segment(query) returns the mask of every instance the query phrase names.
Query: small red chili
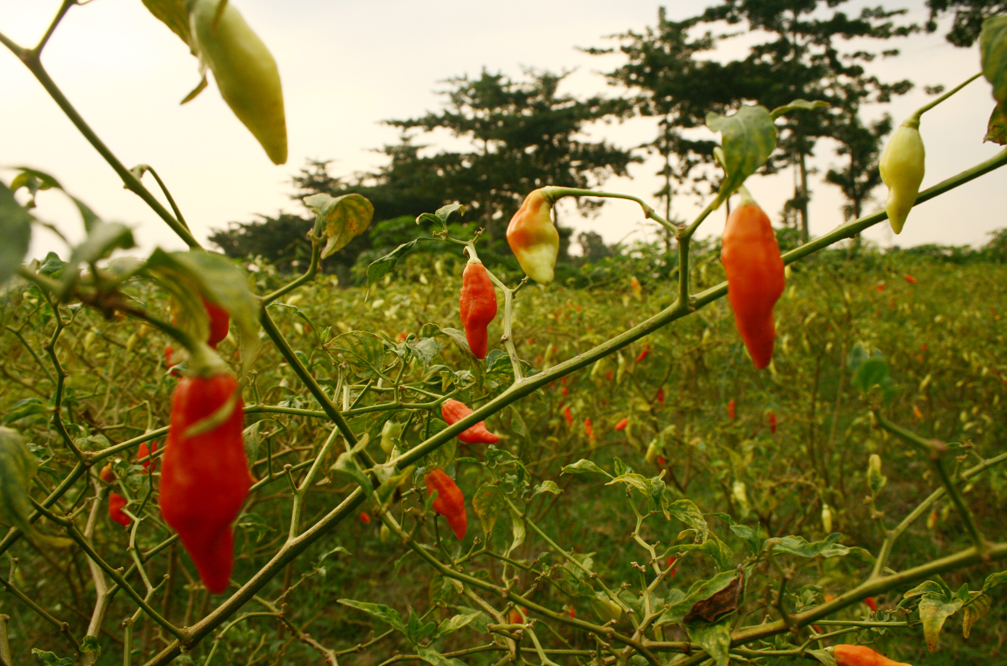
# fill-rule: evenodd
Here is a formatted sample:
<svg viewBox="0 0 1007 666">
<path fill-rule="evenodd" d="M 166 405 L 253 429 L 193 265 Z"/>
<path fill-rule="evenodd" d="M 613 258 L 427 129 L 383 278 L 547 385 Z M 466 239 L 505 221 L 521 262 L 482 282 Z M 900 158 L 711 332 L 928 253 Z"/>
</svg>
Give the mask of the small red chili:
<svg viewBox="0 0 1007 666">
<path fill-rule="evenodd" d="M 460 441 L 467 444 L 477 444 L 482 443 L 491 444 L 499 441 L 500 437 L 488 431 L 483 420 L 456 435 Z M 460 401 L 449 399 L 442 404 L 442 417 L 450 426 L 471 414 L 472 410 Z"/>
</svg>

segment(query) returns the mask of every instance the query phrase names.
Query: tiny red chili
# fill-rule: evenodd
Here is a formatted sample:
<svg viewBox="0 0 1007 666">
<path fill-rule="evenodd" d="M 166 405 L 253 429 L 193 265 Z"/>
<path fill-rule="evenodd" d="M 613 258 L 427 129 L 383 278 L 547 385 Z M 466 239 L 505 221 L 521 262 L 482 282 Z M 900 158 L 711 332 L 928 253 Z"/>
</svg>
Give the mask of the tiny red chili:
<svg viewBox="0 0 1007 666">
<path fill-rule="evenodd" d="M 468 444 L 476 444 L 483 443 L 490 444 L 498 442 L 501 438 L 487 430 L 484 420 L 461 432 L 457 437 L 461 442 Z M 448 399 L 442 404 L 442 417 L 450 426 L 471 414 L 472 410 L 458 400 Z"/>
<path fill-rule="evenodd" d="M 371 524 L 371 518 L 367 512 L 361 512 L 359 515 L 359 519 L 362 524 L 367 525 Z"/>
<path fill-rule="evenodd" d="M 126 506 L 127 502 L 125 498 L 117 493 L 112 492 L 109 497 L 109 515 L 111 520 L 127 528 L 131 523 L 130 517 L 121 510 Z"/>
<path fill-rule="evenodd" d="M 563 414 L 564 418 L 569 426 L 572 426 L 574 421 L 569 405 L 564 407 Z"/>
<path fill-rule="evenodd" d="M 614 430 L 619 431 L 624 430 L 628 424 L 628 418 L 625 417 L 616 423 Z"/>
</svg>

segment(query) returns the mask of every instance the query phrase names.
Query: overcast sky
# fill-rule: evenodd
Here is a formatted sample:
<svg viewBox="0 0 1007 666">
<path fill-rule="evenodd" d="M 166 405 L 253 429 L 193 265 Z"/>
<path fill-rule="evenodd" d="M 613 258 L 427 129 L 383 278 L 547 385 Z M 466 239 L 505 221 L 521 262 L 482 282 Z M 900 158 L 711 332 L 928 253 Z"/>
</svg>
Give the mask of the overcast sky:
<svg viewBox="0 0 1007 666">
<path fill-rule="evenodd" d="M 43 63 L 79 112 L 127 167 L 150 163 L 167 183 L 200 242 L 214 229 L 283 211 L 304 212 L 291 198 L 290 178 L 310 159 L 332 160 L 334 176 L 375 168 L 384 163 L 374 149 L 398 141 L 398 131 L 380 124 L 383 119 L 416 117 L 440 109 L 444 78 L 479 75 L 482 68 L 520 78 L 524 69 L 576 70 L 566 83 L 568 93 L 617 95 L 600 74 L 623 64 L 619 56 L 588 56 L 575 48 L 616 44 L 604 36 L 657 24 L 658 2 L 639 0 L 512 0 L 502 3 L 443 0 L 422 3 L 408 0 L 232 0 L 277 59 L 284 85 L 290 156 L 286 166 L 273 166 L 247 130 L 233 117 L 213 84 L 185 107 L 178 103 L 198 82 L 197 64 L 184 44 L 136 0 L 96 0 L 70 11 L 44 52 Z M 11 166 L 27 165 L 50 173 L 104 219 L 129 223 L 145 253 L 157 245 L 174 250 L 185 246 L 138 198 L 123 189 L 116 175 L 82 137 L 19 61 L 0 47 L 0 178 L 10 183 Z M 983 244 L 991 230 L 1007 226 L 1001 202 L 1007 171 L 998 171 L 914 210 L 896 244 Z M 924 117 L 921 129 L 927 149 L 925 188 L 997 153 L 1000 147 L 981 143 L 992 106 L 989 84 L 980 79 Z M 929 100 L 922 90 L 925 85 L 955 85 L 979 70 L 978 47 L 964 51 L 947 44 L 941 33 L 898 40 L 902 56 L 875 62 L 872 69 L 884 82 L 908 77 L 918 85 L 913 92 L 884 107 L 867 109 L 869 118 L 887 111 L 898 121 Z M 59 0 L 0 0 L 0 32 L 24 45 L 34 45 L 59 6 Z M 631 203 L 615 202 L 591 220 L 564 214 L 564 222 L 580 230 L 596 230 L 609 242 L 643 237 L 654 230 Z M 812 185 L 811 235 L 821 235 L 842 222 L 838 189 L 818 181 Z M 750 179 L 749 188 L 774 220 L 794 189 L 790 171 L 774 177 Z M 78 215 L 58 194 L 41 194 L 37 214 L 76 240 L 83 234 Z M 628 147 L 650 141 L 655 130 L 648 120 L 594 127 L 590 135 Z M 605 188 L 649 198 L 659 187 L 655 162 L 632 167 L 632 178 L 611 179 Z M 31 256 L 54 250 L 66 258 L 66 249 L 52 234 L 36 229 Z M 841 162 L 828 142 L 822 141 L 813 164 L 823 173 Z M 699 12 L 701 2 L 667 1 L 669 19 L 680 19 Z M 908 20 L 925 21 L 924 0 L 886 1 L 887 8 L 909 7 Z M 885 246 L 897 241 L 885 224 L 866 234 Z M 700 235 L 720 234 L 724 216 L 716 215 L 705 223 Z M 677 215 L 686 219 L 699 208 L 682 199 Z M 869 211 L 883 205 L 884 189 L 879 187 Z M 850 2 L 845 10 L 854 15 L 864 3 Z M 744 55 L 740 42 L 727 57 Z"/>
</svg>

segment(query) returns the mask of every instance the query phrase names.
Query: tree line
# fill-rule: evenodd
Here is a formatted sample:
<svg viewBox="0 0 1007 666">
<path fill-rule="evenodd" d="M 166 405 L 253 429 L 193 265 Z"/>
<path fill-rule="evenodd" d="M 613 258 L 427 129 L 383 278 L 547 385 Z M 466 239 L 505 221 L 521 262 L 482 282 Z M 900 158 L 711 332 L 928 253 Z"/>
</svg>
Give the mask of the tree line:
<svg viewBox="0 0 1007 666">
<path fill-rule="evenodd" d="M 910 80 L 881 81 L 867 69 L 873 60 L 898 56 L 898 39 L 923 31 L 935 32 L 943 14 L 954 16 L 946 40 L 963 48 L 975 43 L 983 18 L 1007 11 L 1006 0 L 927 0 L 930 16 L 925 26 L 904 22 L 906 9 L 864 8 L 856 17 L 843 11 L 846 0 L 722 0 L 693 17 L 675 22 L 660 7 L 656 24 L 639 33 L 630 31 L 613 36 L 618 46 L 583 49 L 589 54 L 621 54 L 622 64 L 604 76 L 620 95 L 579 98 L 559 90 L 569 72 L 525 71 L 520 79 L 492 72 L 449 79 L 442 109 L 420 117 L 383 121 L 401 130 L 400 142 L 380 149 L 388 163 L 372 172 L 332 175 L 329 161 L 309 161 L 292 180 L 295 201 L 319 192 L 336 196 L 359 192 L 375 205 L 372 227 L 324 265 L 346 284 L 360 279 L 354 269 L 431 230 L 415 224 L 416 216 L 456 201 L 468 207 L 462 223 L 484 228 L 487 244 L 479 253 L 492 263 L 511 262 L 504 238 L 505 227 L 527 192 L 549 184 L 595 189 L 612 176 L 621 176 L 648 154 L 660 156 L 662 187 L 656 193 L 669 220 L 676 197 L 710 193 L 720 186 L 713 154 L 714 142 L 691 131 L 704 125 L 707 112 L 728 113 L 753 102 L 773 109 L 797 98 L 828 103 L 829 107 L 816 113 L 794 114 L 781 125 L 779 148 L 763 169 L 765 173 L 792 170 L 795 190 L 783 209 L 783 219 L 802 242 L 808 240 L 809 164 L 821 139 L 833 139 L 841 165 L 826 172 L 824 180 L 842 191 L 846 219 L 857 218 L 880 180 L 878 161 L 884 138 L 894 127 L 889 115 L 868 123 L 860 117 L 864 105 L 888 102 L 914 88 Z M 259 256 L 282 270 L 299 270 L 310 255 L 311 214 L 283 213 L 215 231 L 209 238 L 231 257 Z M 626 148 L 586 138 L 583 130 L 595 124 L 618 121 L 636 116 L 656 118 L 657 132 L 647 144 Z M 741 58 L 725 62 L 715 56 L 720 45 L 754 32 L 763 37 Z M 597 233 L 585 232 L 577 238 L 586 261 L 611 253 Z M 468 145 L 465 150 L 445 150 L 424 142 L 437 130 L 445 130 Z M 560 262 L 568 261 L 572 230 L 557 219 L 562 239 Z M 600 203 L 580 200 L 578 212 L 589 216 Z M 854 39 L 878 44 L 875 50 L 850 49 Z"/>
</svg>

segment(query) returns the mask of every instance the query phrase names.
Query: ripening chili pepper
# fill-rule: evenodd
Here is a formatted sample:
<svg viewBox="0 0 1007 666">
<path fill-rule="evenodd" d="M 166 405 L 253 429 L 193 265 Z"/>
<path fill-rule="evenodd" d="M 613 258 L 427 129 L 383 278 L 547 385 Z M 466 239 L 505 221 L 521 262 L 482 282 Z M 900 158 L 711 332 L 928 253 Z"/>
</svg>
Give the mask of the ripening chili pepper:
<svg viewBox="0 0 1007 666">
<path fill-rule="evenodd" d="M 463 494 L 453 480 L 441 468 L 434 468 L 425 474 L 424 478 L 427 488 L 428 495 L 432 495 L 436 490 L 437 496 L 433 502 L 433 507 L 436 512 L 444 516 L 455 535 L 460 540 L 464 539 L 467 529 L 467 518 Z"/>
<path fill-rule="evenodd" d="M 913 407 L 913 414 L 916 419 L 921 420 L 925 417 L 923 413 L 918 406 L 914 404 Z"/>
<path fill-rule="evenodd" d="M 532 279 L 544 285 L 550 284 L 554 279 L 554 271 L 560 244 L 560 237 L 551 217 L 553 199 L 548 196 L 545 189 L 537 189 L 527 195 L 522 205 L 512 218 L 507 229 L 506 236 L 510 247 L 524 272 Z"/>
<path fill-rule="evenodd" d="M 660 468 L 664 468 L 667 464 L 667 459 L 663 456 L 658 456 L 657 460 L 657 464 Z"/>
<path fill-rule="evenodd" d="M 879 283 L 877 286 L 877 291 L 880 292 L 884 291 L 885 287 L 885 284 L 883 283 Z"/>
<path fill-rule="evenodd" d="M 236 116 L 256 138 L 274 164 L 284 164 L 287 159 L 287 138 L 282 87 L 276 62 L 263 42 L 249 27 L 231 1 L 220 11 L 221 0 L 187 0 L 195 50 L 202 67 L 208 67 L 212 71 L 221 95 Z"/>
<path fill-rule="evenodd" d="M 461 319 L 469 346 L 474 356 L 479 359 L 484 359 L 487 352 L 488 335 L 487 327 L 497 314 L 498 306 L 495 289 L 486 269 L 479 260 L 469 260 L 463 272 L 462 285 L 460 296 L 460 309 Z"/>
<path fill-rule="evenodd" d="M 877 612 L 878 606 L 876 602 L 873 597 L 866 597 L 863 601 L 873 612 Z"/>
<path fill-rule="evenodd" d="M 203 297 L 202 301 L 209 317 L 209 334 L 207 343 L 211 348 L 216 349 L 219 343 L 228 336 L 229 322 L 229 315 L 227 311 L 214 303 Z"/>
<path fill-rule="evenodd" d="M 728 415 L 730 421 L 734 421 L 736 417 L 736 405 L 733 399 L 728 402 Z"/>
<path fill-rule="evenodd" d="M 173 356 L 173 347 L 167 346 L 165 349 L 165 358 L 167 367 L 171 369 L 170 371 L 172 375 L 177 378 L 181 377 L 181 373 L 176 369 L 173 368 L 172 358 Z"/>
<path fill-rule="evenodd" d="M 727 276 L 729 300 L 734 314 L 736 326 L 757 369 L 768 367 L 772 357 L 776 331 L 773 314 L 774 306 L 786 287 L 784 266 L 773 229 L 768 217 L 746 192 L 742 189 L 742 200 L 729 216 L 722 238 L 722 262 Z"/>
<path fill-rule="evenodd" d="M 664 389 L 660 388 L 657 393 L 656 396 L 656 401 L 661 404 L 664 404 L 665 398 Z"/>
<path fill-rule="evenodd" d="M 362 524 L 367 525 L 371 524 L 371 518 L 367 512 L 363 511 L 359 515 L 359 519 Z"/>
<path fill-rule="evenodd" d="M 242 436 L 243 406 L 236 378 L 221 373 L 207 376 L 184 377 L 173 392 L 171 419 L 163 456 L 160 486 L 160 507 L 165 521 L 178 533 L 183 545 L 191 556 L 204 583 L 211 593 L 219 593 L 227 588 L 233 563 L 233 535 L 231 526 L 247 496 L 250 483 Z"/>
<path fill-rule="evenodd" d="M 837 666 L 911 666 L 911 665 L 891 660 L 868 647 L 862 646 L 842 644 L 838 645 L 833 648 L 833 653 Z"/>
<path fill-rule="evenodd" d="M 569 405 L 566 405 L 563 410 L 563 414 L 564 418 L 569 426 L 572 426 L 574 421 Z"/>
<path fill-rule="evenodd" d="M 569 395 L 569 389 L 566 387 L 562 387 L 561 392 L 561 394 L 565 397 Z"/>
<path fill-rule="evenodd" d="M 910 284 L 916 284 L 918 283 L 918 279 L 913 276 L 909 274 L 905 274 L 905 280 Z"/>
<path fill-rule="evenodd" d="M 667 575 L 673 576 L 677 574 L 677 565 L 676 567 L 677 557 L 675 556 L 669 556 L 667 564 L 669 570 Z"/>
<path fill-rule="evenodd" d="M 144 470 L 141 474 L 147 474 L 151 470 L 151 466 L 153 463 L 153 471 L 156 471 L 157 467 L 157 461 L 154 459 L 144 460 L 157 452 L 158 446 L 156 441 L 154 441 L 149 448 L 146 442 L 141 443 L 138 448 L 136 459 L 138 461 L 143 461 L 142 464 Z"/>
<path fill-rule="evenodd" d="M 649 345 L 645 345 L 635 360 L 635 362 L 639 363 L 646 359 L 649 354 L 650 350 Z"/>
<path fill-rule="evenodd" d="M 616 423 L 614 430 L 619 431 L 624 430 L 628 424 L 628 418 L 625 417 Z"/>
<path fill-rule="evenodd" d="M 485 421 L 481 421 L 458 434 L 457 438 L 462 442 L 468 444 L 478 444 L 483 443 L 490 444 L 498 442 L 501 438 L 487 430 Z M 471 414 L 472 410 L 458 400 L 448 399 L 442 404 L 442 417 L 450 426 Z"/>
<path fill-rule="evenodd" d="M 116 478 L 112 468 L 112 463 L 107 463 L 101 470 L 99 474 L 99 478 L 107 483 L 114 483 Z"/>
<path fill-rule="evenodd" d="M 130 517 L 121 510 L 127 505 L 126 499 L 120 494 L 114 492 L 109 495 L 109 515 L 111 520 L 127 528 L 132 522 Z"/>
<path fill-rule="evenodd" d="M 520 610 L 516 607 L 512 607 L 508 613 L 508 624 L 524 624 L 527 613 L 527 609 L 522 607 Z"/>
<path fill-rule="evenodd" d="M 584 427 L 585 433 L 589 440 L 593 442 L 595 438 L 595 434 L 593 430 L 592 422 L 590 418 L 586 418 L 584 422 Z"/>
<path fill-rule="evenodd" d="M 606 370 L 606 378 L 610 381 L 612 381 L 614 377 L 613 371 L 612 370 L 608 370 L 607 372 Z"/>
<path fill-rule="evenodd" d="M 879 161 L 879 169 L 882 179 L 889 189 L 886 205 L 886 209 L 892 229 L 897 235 L 901 232 L 907 217 L 917 198 L 925 170 L 925 153 L 924 146 L 919 130 L 919 119 L 910 118 L 903 122 L 895 131 L 885 148 Z"/>
<path fill-rule="evenodd" d="M 774 411 L 770 410 L 768 415 L 769 421 L 770 430 L 771 434 L 775 434 L 777 430 L 777 418 Z"/>
</svg>

